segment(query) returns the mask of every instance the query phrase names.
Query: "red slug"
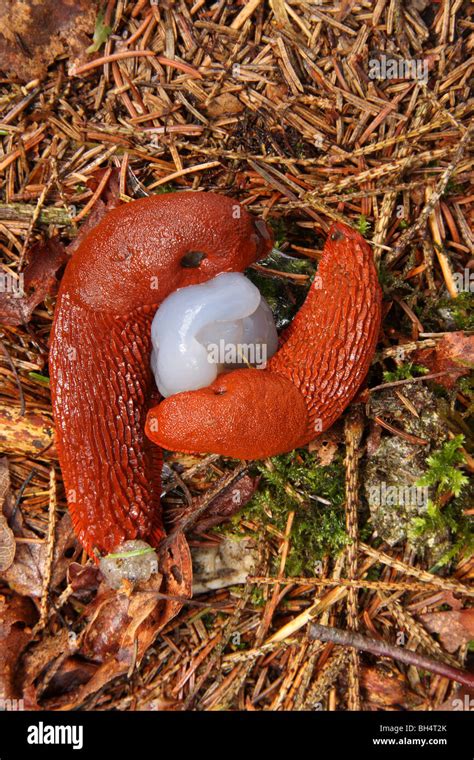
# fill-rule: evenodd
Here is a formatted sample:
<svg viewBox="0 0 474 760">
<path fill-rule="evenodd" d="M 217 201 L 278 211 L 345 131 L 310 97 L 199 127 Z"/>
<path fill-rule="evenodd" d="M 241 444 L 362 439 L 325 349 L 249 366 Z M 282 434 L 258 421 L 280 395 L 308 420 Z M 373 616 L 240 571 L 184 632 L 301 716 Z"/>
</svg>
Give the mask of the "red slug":
<svg viewBox="0 0 474 760">
<path fill-rule="evenodd" d="M 381 293 L 370 247 L 359 234 L 340 224 L 332 225 L 316 275 L 304 305 L 280 340 L 282 344 L 265 369 L 244 369 L 222 374 L 208 388 L 175 394 L 153 407 L 157 399 L 150 368 L 151 320 L 161 302 L 175 289 L 207 280 L 224 271 L 240 271 L 269 251 L 273 242 L 267 228 L 230 199 L 209 193 L 184 192 L 148 198 L 115 209 L 85 238 L 67 267 L 60 289 L 53 327 L 50 362 L 52 392 L 60 461 L 75 531 L 87 552 L 96 557 L 111 551 L 126 540 L 140 538 L 156 546 L 164 534 L 159 506 L 161 452 L 151 441 L 164 448 L 186 452 L 216 453 L 240 458 L 255 459 L 285 452 L 308 442 L 331 425 L 355 395 L 366 374 L 374 352 L 381 318 Z"/>
<path fill-rule="evenodd" d="M 164 535 L 159 504 L 161 460 L 161 451 L 144 436 L 146 414 L 153 400 L 154 386 L 150 367 L 151 321 L 161 301 L 178 288 L 202 282 L 226 271 L 241 271 L 271 249 L 272 239 L 264 223 L 256 220 L 233 200 L 213 193 L 177 192 L 136 201 L 113 210 L 83 240 L 67 267 L 60 287 L 53 326 L 50 353 L 50 368 L 53 410 L 56 424 L 58 451 L 70 511 L 77 535 L 88 554 L 96 557 L 108 553 L 126 540 L 139 538 L 155 546 Z"/>
<path fill-rule="evenodd" d="M 381 291 L 370 247 L 360 234 L 337 222 L 330 229 L 317 274 L 304 304 L 283 336 L 280 349 L 269 362 L 266 369 L 244 369 L 220 375 L 211 385 L 200 390 L 179 393 L 164 400 L 149 412 L 146 427 L 148 437 L 163 448 L 186 452 L 210 452 L 243 459 L 257 459 L 282 453 L 306 444 L 335 421 L 356 394 L 368 370 L 376 345 L 381 317 Z"/>
</svg>

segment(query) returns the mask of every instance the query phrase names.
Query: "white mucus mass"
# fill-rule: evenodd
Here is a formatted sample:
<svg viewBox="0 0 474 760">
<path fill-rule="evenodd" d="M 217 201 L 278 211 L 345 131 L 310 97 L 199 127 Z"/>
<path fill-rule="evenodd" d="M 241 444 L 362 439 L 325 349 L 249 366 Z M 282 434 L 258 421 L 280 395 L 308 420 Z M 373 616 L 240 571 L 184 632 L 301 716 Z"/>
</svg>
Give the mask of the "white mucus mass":
<svg viewBox="0 0 474 760">
<path fill-rule="evenodd" d="M 277 350 L 278 338 L 271 310 L 256 286 L 241 273 L 223 273 L 204 283 L 183 288 L 174 292 L 163 301 L 156 313 L 151 328 L 152 344 L 151 365 L 159 392 L 165 397 L 184 391 L 200 389 L 211 384 L 220 372 L 251 366 L 262 367 Z"/>
</svg>

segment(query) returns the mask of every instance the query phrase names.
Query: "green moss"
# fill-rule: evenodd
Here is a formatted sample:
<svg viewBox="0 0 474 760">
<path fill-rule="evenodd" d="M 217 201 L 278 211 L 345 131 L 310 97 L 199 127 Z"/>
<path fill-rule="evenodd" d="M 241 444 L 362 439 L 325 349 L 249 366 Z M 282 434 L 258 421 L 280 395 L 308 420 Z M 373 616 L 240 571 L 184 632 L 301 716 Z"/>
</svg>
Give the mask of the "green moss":
<svg viewBox="0 0 474 760">
<path fill-rule="evenodd" d="M 432 570 L 433 572 L 446 565 L 459 555 L 470 555 L 474 550 L 474 535 L 472 529 L 472 519 L 466 513 L 474 495 L 474 488 L 459 467 L 466 460 L 461 449 L 464 439 L 461 434 L 444 444 L 442 448 L 432 454 L 427 460 L 428 470 L 416 483 L 420 486 L 429 486 L 435 489 L 434 499 L 429 501 L 425 515 L 417 517 L 412 520 L 408 530 L 409 537 L 412 541 L 422 537 L 436 536 L 443 531 L 449 531 L 452 543 L 450 548 L 444 552 Z M 450 492 L 456 497 L 443 507 L 441 496 Z"/>
<path fill-rule="evenodd" d="M 347 542 L 343 505 L 344 497 L 344 469 L 341 459 L 325 467 L 317 464 L 314 456 L 308 452 L 300 450 L 272 458 L 272 470 L 268 469 L 263 462 L 255 465 L 263 478 L 258 491 L 244 511 L 244 516 L 263 525 L 270 523 L 281 532 L 285 532 L 289 512 L 294 510 L 295 514 L 291 534 L 290 548 L 286 566 L 286 575 L 315 575 L 315 562 L 328 554 L 338 554 Z M 304 504 L 296 498 L 292 488 L 304 498 Z M 330 501 L 328 505 L 316 500 L 317 496 Z M 279 558 L 274 558 L 275 570 L 279 564 Z"/>
<path fill-rule="evenodd" d="M 393 372 L 389 371 L 384 372 L 383 375 L 384 382 L 391 382 L 408 379 L 428 373 L 429 371 L 426 367 L 409 362 L 399 365 Z"/>
<path fill-rule="evenodd" d="M 171 193 L 176 191 L 176 188 L 171 184 L 164 184 L 154 188 L 153 194 L 164 194 Z"/>
<path fill-rule="evenodd" d="M 436 503 L 429 501 L 425 516 L 415 518 L 409 527 L 408 533 L 411 540 L 438 534 L 443 530 L 448 529 L 451 537 L 451 547 L 443 553 L 431 570 L 432 573 L 447 565 L 458 556 L 470 556 L 474 550 L 474 533 L 472 527 L 472 519 L 465 514 L 465 510 L 474 496 L 474 491 L 472 487 L 469 494 L 464 494 L 459 498 L 455 499 L 442 509 Z"/>
<path fill-rule="evenodd" d="M 275 247 L 279 248 L 285 241 L 287 237 L 286 221 L 284 217 L 277 217 L 275 218 L 271 218 L 268 220 L 268 224 L 272 230 L 274 235 L 274 243 Z"/>
<path fill-rule="evenodd" d="M 474 329 L 474 293 L 469 291 L 464 291 L 459 293 L 456 298 L 445 298 L 437 301 L 435 305 L 439 309 L 444 308 L 448 310 L 456 326 L 460 330 L 470 330 Z"/>
<path fill-rule="evenodd" d="M 466 396 L 469 401 L 469 405 L 466 411 L 466 416 L 474 415 L 474 373 L 472 373 L 468 376 L 460 379 L 458 385 L 460 392 Z"/>
<path fill-rule="evenodd" d="M 252 591 L 250 597 L 251 602 L 254 607 L 263 607 L 265 604 L 265 597 L 264 592 L 262 587 L 256 586 Z"/>
<path fill-rule="evenodd" d="M 249 269 L 244 273 L 256 286 L 271 308 L 277 329 L 281 331 L 290 324 L 295 315 L 302 305 L 307 295 L 307 288 L 293 283 L 281 278 L 265 275 L 255 270 Z"/>
<path fill-rule="evenodd" d="M 464 441 L 464 436 L 458 435 L 451 440 L 446 442 L 442 447 L 427 458 L 428 469 L 424 475 L 416 482 L 417 486 L 432 486 L 437 488 L 436 493 L 438 497 L 447 492 L 451 492 L 457 497 L 468 482 L 468 478 L 464 474 L 457 466 L 465 462 L 465 458 L 461 448 Z"/>
<path fill-rule="evenodd" d="M 371 226 L 371 222 L 367 219 L 365 215 L 361 214 L 357 221 L 357 229 L 361 235 L 365 236 L 369 233 Z"/>
<path fill-rule="evenodd" d="M 451 178 L 446 185 L 444 192 L 443 191 L 442 196 L 447 196 L 453 194 L 455 195 L 464 193 L 463 184 L 457 183 Z"/>
</svg>

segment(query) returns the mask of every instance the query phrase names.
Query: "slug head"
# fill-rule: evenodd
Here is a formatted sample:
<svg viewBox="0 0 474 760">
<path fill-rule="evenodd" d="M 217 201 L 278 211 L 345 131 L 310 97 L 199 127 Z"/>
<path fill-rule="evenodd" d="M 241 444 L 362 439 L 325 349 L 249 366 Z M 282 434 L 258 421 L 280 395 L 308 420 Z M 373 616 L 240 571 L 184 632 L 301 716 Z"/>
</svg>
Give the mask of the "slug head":
<svg viewBox="0 0 474 760">
<path fill-rule="evenodd" d="M 148 412 L 145 431 L 149 439 L 165 449 L 195 453 L 212 453 L 243 459 L 259 459 L 289 451 L 308 440 L 308 414 L 303 396 L 289 379 L 268 370 L 251 368 L 238 370 L 220 375 L 210 386 L 194 391 L 182 392 L 167 398 Z"/>
<path fill-rule="evenodd" d="M 222 272 L 240 271 L 269 252 L 272 246 L 272 236 L 264 222 L 253 217 L 233 199 L 213 193 L 177 192 L 145 198 L 123 205 L 108 213 L 100 223 L 86 236 L 68 265 L 61 287 L 61 292 L 68 292 L 75 302 L 85 307 L 122 314 L 143 306 L 159 304 L 168 294 L 176 289 L 205 281 Z"/>
</svg>

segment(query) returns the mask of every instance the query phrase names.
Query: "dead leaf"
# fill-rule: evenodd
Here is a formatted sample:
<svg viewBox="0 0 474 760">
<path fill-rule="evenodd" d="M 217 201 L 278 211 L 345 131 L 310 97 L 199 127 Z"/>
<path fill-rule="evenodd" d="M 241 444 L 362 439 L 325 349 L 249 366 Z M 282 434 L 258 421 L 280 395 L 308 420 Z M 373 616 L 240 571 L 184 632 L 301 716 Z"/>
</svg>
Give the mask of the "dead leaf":
<svg viewBox="0 0 474 760">
<path fill-rule="evenodd" d="M 16 546 L 14 535 L 8 525 L 6 518 L 0 514 L 0 572 L 6 571 L 12 564 L 15 556 Z"/>
<path fill-rule="evenodd" d="M 73 691 L 43 701 L 41 707 L 45 709 L 75 709 L 89 696 L 105 686 L 113 679 L 125 674 L 139 663 L 160 632 L 178 613 L 183 605 L 180 600 L 191 597 L 192 581 L 192 571 L 191 558 L 187 542 L 183 534 L 179 534 L 167 551 L 161 567 L 162 576 L 156 575 L 146 582 L 138 585 L 130 594 L 109 590 L 104 584 L 100 587 L 97 598 L 86 609 L 87 625 L 83 634 L 80 648 L 74 655 L 80 656 L 90 663 L 100 663 L 88 681 Z M 60 678 L 67 682 L 65 674 L 72 667 L 69 658 L 62 663 L 55 676 L 56 684 Z M 163 594 L 180 599 L 159 599 L 156 594 L 158 590 Z"/>
<path fill-rule="evenodd" d="M 47 685 L 42 695 L 45 699 L 49 699 L 69 693 L 88 682 L 97 670 L 97 664 L 86 661 L 80 657 L 75 656 L 71 656 L 62 663 Z"/>
<path fill-rule="evenodd" d="M 230 93 L 223 93 L 211 100 L 207 107 L 207 112 L 210 117 L 217 117 L 241 113 L 245 108 L 244 104 L 234 95 Z"/>
<path fill-rule="evenodd" d="M 193 530 L 197 533 L 202 533 L 219 524 L 229 519 L 235 514 L 239 512 L 252 497 L 258 486 L 260 478 L 254 478 L 246 474 L 237 481 L 226 488 L 215 498 L 210 502 L 209 507 L 204 516 L 198 521 Z"/>
<path fill-rule="evenodd" d="M 14 507 L 14 499 L 11 491 L 8 461 L 7 457 L 0 458 L 0 575 L 7 572 L 11 567 L 14 561 L 16 553 L 16 545 L 15 536 L 9 524 L 9 516 Z"/>
<path fill-rule="evenodd" d="M 49 672 L 56 667 L 58 662 L 63 661 L 77 652 L 77 646 L 75 637 L 70 635 L 68 629 L 64 627 L 49 635 L 45 635 L 41 640 L 30 647 L 23 657 L 22 662 L 22 695 L 25 700 L 25 709 L 40 709 L 39 700 L 43 687 L 44 678 L 48 678 Z"/>
<path fill-rule="evenodd" d="M 282 82 L 269 82 L 266 86 L 265 91 L 266 97 L 270 100 L 275 102 L 284 101 L 288 98 L 289 89 L 286 83 Z"/>
<path fill-rule="evenodd" d="M 12 282 L 12 287 L 3 287 L 0 293 L 0 320 L 7 325 L 16 326 L 28 323 L 35 308 L 49 295 L 55 292 L 58 282 L 56 276 L 67 257 L 63 246 L 53 239 L 48 240 L 34 244 L 28 253 L 29 263 L 21 276 L 23 280 Z"/>
<path fill-rule="evenodd" d="M 31 637 L 31 628 L 37 620 L 37 613 L 33 602 L 27 597 L 14 594 L 9 597 L 0 597 L 0 696 L 7 699 L 16 698 L 20 695 L 15 681 L 18 659 Z"/>
<path fill-rule="evenodd" d="M 82 565 L 77 562 L 71 562 L 68 567 L 67 574 L 68 582 L 74 590 L 75 595 L 97 591 L 100 580 L 100 571 L 98 566 L 90 564 Z"/>
<path fill-rule="evenodd" d="M 16 544 L 14 535 L 3 512 L 4 508 L 11 504 L 12 498 L 10 487 L 10 483 L 8 465 L 8 459 L 5 457 L 0 460 L 0 573 L 9 569 L 13 562 L 16 550 Z"/>
<path fill-rule="evenodd" d="M 337 453 L 338 447 L 338 443 L 337 436 L 331 431 L 326 431 L 323 436 L 320 436 L 313 441 L 308 446 L 308 450 L 312 453 L 316 453 L 321 466 L 326 466 L 332 463 Z"/>
<path fill-rule="evenodd" d="M 19 0 L 0 0 L 0 68 L 7 74 L 16 76 L 22 81 L 29 81 L 35 78 L 44 78 L 47 68 L 60 55 L 68 54 L 72 63 L 77 63 L 85 57 L 85 50 L 90 44 L 96 21 L 99 3 L 94 0 L 37 0 L 26 2 Z"/>
<path fill-rule="evenodd" d="M 459 647 L 474 639 L 474 609 L 465 609 L 463 610 L 455 610 L 432 613 L 427 613 L 419 616 L 423 623 L 430 632 L 438 634 L 441 642 L 446 650 L 451 653 L 455 652 Z"/>
<path fill-rule="evenodd" d="M 17 542 L 14 560 L 8 569 L 0 573 L 0 577 L 14 590 L 18 593 L 38 599 L 42 594 L 43 573 L 46 557 L 46 543 L 37 541 L 38 537 L 36 533 L 25 526 L 20 506 L 16 506 L 10 491 L 7 459 L 0 459 L 0 493 L 6 493 L 3 510 L 7 522 L 15 537 L 30 538 L 31 542 Z M 65 513 L 59 520 L 56 531 L 51 582 L 51 589 L 55 588 L 65 579 L 68 563 L 80 553 L 81 549 L 75 537 L 69 513 Z"/>
<path fill-rule="evenodd" d="M 474 366 L 474 335 L 467 336 L 462 330 L 445 335 L 433 348 L 419 350 L 413 355 L 416 362 L 425 366 L 432 372 L 441 372 L 449 370 L 458 370 L 436 378 L 436 382 L 450 390 L 454 387 L 458 378 L 469 373 Z"/>
<path fill-rule="evenodd" d="M 413 706 L 421 701 L 420 698 L 409 689 L 408 683 L 404 675 L 394 667 L 390 665 L 382 666 L 364 666 L 361 671 L 361 684 L 368 706 L 372 706 L 372 709 L 384 709 L 410 705 Z"/>
</svg>

